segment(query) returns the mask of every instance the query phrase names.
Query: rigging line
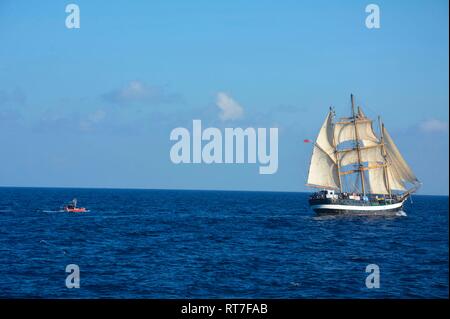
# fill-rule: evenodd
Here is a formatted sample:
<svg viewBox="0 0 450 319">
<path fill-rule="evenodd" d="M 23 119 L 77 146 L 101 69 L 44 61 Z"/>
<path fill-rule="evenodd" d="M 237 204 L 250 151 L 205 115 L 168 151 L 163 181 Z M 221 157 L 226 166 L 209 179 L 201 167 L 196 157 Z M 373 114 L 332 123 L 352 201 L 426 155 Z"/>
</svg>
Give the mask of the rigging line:
<svg viewBox="0 0 450 319">
<path fill-rule="evenodd" d="M 355 176 L 355 180 L 353 188 L 353 190 L 355 193 L 359 193 L 358 192 L 359 189 L 358 184 L 360 184 L 360 179 L 358 178 L 358 174 L 353 175 Z"/>
<path fill-rule="evenodd" d="M 366 115 L 367 118 L 369 119 L 373 118 L 377 118 L 378 114 L 378 111 L 375 110 L 370 107 L 364 100 L 364 99 L 362 100 L 358 97 L 357 105 L 363 107 L 365 111 Z M 373 126 L 376 123 L 373 123 L 375 122 L 371 120 Z M 370 112 L 366 112 L 367 109 Z M 376 124 L 377 126 L 378 124 L 378 123 Z M 380 126 L 379 129 L 381 129 Z M 373 127 L 371 128 L 374 129 Z M 375 130 L 374 131 L 375 133 Z"/>
<path fill-rule="evenodd" d="M 353 94 L 351 94 L 352 114 L 352 119 L 354 127 L 355 137 L 356 148 L 360 173 L 361 184 L 362 192 L 365 195 L 364 175 L 362 169 L 361 159 L 360 150 L 360 145 L 358 133 L 358 128 L 356 122 L 357 117 L 355 111 L 354 98 Z"/>
<path fill-rule="evenodd" d="M 368 103 L 365 102 L 364 99 L 360 99 L 358 96 L 358 100 L 356 104 L 364 108 L 364 110 L 367 110 L 370 111 L 365 113 L 370 113 L 365 115 L 368 117 L 366 118 L 376 118 L 378 114 L 377 111 L 371 108 Z M 367 115 L 371 115 L 369 116 L 367 116 Z"/>
</svg>

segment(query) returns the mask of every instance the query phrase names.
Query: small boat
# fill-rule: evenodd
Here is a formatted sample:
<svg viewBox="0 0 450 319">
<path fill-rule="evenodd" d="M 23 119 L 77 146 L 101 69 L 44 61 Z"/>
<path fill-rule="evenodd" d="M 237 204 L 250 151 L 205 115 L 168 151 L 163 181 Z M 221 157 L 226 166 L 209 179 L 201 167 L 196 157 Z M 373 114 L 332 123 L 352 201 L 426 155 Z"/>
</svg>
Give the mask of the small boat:
<svg viewBox="0 0 450 319">
<path fill-rule="evenodd" d="M 77 200 L 75 197 L 70 203 L 63 207 L 63 210 L 66 212 L 71 212 L 78 213 L 87 212 L 87 209 L 83 207 L 77 207 Z"/>
<path fill-rule="evenodd" d="M 321 128 L 313 149 L 308 177 L 307 186 L 322 189 L 310 196 L 309 203 L 312 209 L 318 214 L 361 214 L 396 213 L 402 210 L 405 200 L 418 189 L 421 184 L 403 157 L 379 117 L 379 135 L 374 132 L 372 125 L 372 120 L 365 116 L 361 108 L 355 111 L 353 95 L 351 95 L 352 115 L 334 122 L 335 113 L 331 108 Z"/>
</svg>

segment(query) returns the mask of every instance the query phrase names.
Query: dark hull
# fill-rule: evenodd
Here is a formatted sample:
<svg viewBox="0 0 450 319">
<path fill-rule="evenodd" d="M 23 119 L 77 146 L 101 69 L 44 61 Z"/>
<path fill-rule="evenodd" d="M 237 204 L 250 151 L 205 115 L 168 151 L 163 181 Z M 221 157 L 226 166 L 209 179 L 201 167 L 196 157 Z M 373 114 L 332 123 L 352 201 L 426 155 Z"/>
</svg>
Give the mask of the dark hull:
<svg viewBox="0 0 450 319">
<path fill-rule="evenodd" d="M 337 215 L 341 214 L 356 215 L 376 215 L 395 214 L 398 212 L 402 211 L 402 207 L 398 208 L 390 209 L 374 211 L 360 210 L 356 210 L 334 209 L 313 209 L 314 212 L 319 215 Z"/>
<path fill-rule="evenodd" d="M 316 214 L 321 215 L 336 215 L 340 214 L 355 215 L 394 215 L 402 210 L 404 201 L 403 200 L 395 202 L 383 203 L 373 203 L 360 201 L 338 200 L 334 200 L 324 199 L 322 200 L 310 200 L 310 204 L 311 208 Z"/>
</svg>

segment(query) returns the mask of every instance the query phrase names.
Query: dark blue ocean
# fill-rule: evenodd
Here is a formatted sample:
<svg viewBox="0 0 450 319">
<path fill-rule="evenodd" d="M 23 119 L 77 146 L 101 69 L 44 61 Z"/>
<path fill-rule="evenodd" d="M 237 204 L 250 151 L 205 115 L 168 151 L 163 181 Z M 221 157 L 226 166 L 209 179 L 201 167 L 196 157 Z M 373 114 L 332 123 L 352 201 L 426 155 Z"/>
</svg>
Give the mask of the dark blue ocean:
<svg viewBox="0 0 450 319">
<path fill-rule="evenodd" d="M 414 195 L 412 205 L 409 200 L 405 208 L 406 216 L 384 217 L 318 217 L 308 209 L 307 194 L 297 193 L 190 191 L 84 189 L 0 188 L 0 297 L 7 298 L 306 298 L 448 298 L 449 285 L 448 240 L 448 197 Z M 365 271 L 367 264 L 378 264 L 380 271 L 380 288 L 368 289 L 364 283 L 367 275 Z M 69 264 L 77 264 L 80 269 L 80 288 L 68 289 L 65 284 L 66 276 L 65 267 Z M 86 206 L 91 212 L 80 214 L 59 212 L 59 207 L 74 197 L 78 198 L 79 206 Z"/>
</svg>

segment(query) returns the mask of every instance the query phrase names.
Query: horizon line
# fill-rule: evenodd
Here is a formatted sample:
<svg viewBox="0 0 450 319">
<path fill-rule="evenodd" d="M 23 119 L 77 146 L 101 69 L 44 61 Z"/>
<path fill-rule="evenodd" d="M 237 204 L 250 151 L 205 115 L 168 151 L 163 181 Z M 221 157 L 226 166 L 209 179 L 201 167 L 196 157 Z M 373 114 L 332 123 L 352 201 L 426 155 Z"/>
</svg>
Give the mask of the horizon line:
<svg viewBox="0 0 450 319">
<path fill-rule="evenodd" d="M 181 191 L 202 191 L 209 192 L 207 191 L 220 192 L 254 192 L 277 193 L 311 193 L 308 191 L 291 191 L 269 190 L 252 190 L 238 189 L 234 190 L 230 189 L 206 189 L 184 188 L 156 188 L 134 187 L 102 187 L 90 186 L 86 187 L 80 186 L 10 186 L 0 185 L 0 188 L 33 188 L 56 189 L 94 189 L 101 190 L 99 189 L 114 190 L 148 190 Z M 412 193 L 416 196 L 434 196 L 449 197 L 449 194 L 422 194 Z"/>
</svg>

